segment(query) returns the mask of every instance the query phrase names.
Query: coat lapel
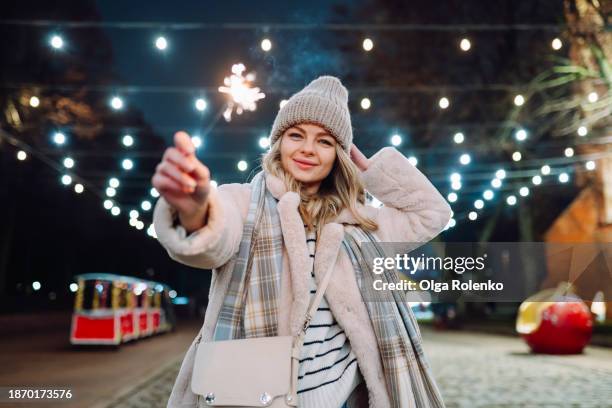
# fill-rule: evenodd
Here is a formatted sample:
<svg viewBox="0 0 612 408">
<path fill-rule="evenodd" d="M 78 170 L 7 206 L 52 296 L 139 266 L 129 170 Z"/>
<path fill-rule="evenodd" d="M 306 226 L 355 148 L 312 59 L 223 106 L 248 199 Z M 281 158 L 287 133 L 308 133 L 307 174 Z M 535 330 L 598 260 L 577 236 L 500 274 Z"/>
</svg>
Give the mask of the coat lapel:
<svg viewBox="0 0 612 408">
<path fill-rule="evenodd" d="M 294 192 L 286 192 L 278 202 L 277 209 L 279 213 L 283 237 L 289 260 L 293 298 L 292 307 L 290 317 L 290 329 L 292 334 L 296 335 L 302 326 L 309 303 L 310 296 L 309 292 L 308 281 L 310 275 L 310 271 L 308 251 L 305 230 L 298 208 L 300 201 L 299 195 Z"/>
</svg>

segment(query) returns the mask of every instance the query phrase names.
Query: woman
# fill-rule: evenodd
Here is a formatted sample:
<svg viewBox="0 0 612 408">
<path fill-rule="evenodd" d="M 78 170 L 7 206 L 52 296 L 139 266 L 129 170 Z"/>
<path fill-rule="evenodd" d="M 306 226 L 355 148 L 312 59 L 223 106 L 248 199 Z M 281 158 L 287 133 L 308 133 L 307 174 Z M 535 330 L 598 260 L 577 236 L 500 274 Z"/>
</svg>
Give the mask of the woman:
<svg viewBox="0 0 612 408">
<path fill-rule="evenodd" d="M 210 172 L 194 155 L 195 150 L 187 134 L 179 131 L 175 136 L 175 146 L 167 150 L 151 181 L 161 196 L 155 208 L 154 223 L 158 239 L 172 258 L 190 266 L 213 270 L 208 306 L 200 336 L 187 352 L 169 401 L 168 407 L 196 406 L 198 397 L 191 392 L 190 383 L 197 342 L 249 337 L 296 335 L 300 330 L 310 300 L 323 274 L 334 267 L 322 304 L 308 327 L 301 353 L 298 383 L 298 407 L 371 407 L 444 406 L 420 348 L 420 336 L 416 322 L 403 320 L 395 310 L 376 316 L 378 310 L 362 299 L 363 289 L 357 284 L 356 273 L 363 273 L 343 244 L 346 232 L 362 231 L 360 237 L 375 236 L 382 242 L 426 242 L 438 234 L 450 219 L 451 210 L 446 201 L 424 175 L 394 148 L 384 148 L 368 160 L 353 143 L 347 90 L 336 77 L 321 76 L 291 97 L 278 113 L 270 134 L 271 146 L 263 159 L 263 169 L 250 184 L 226 184 L 213 189 L 210 185 Z M 272 303 L 255 297 L 238 307 L 231 302 L 244 293 L 231 293 L 242 287 L 248 297 L 261 291 L 262 279 L 252 278 L 242 286 L 235 279 L 236 257 L 244 255 L 245 227 L 255 211 L 268 222 L 265 229 L 258 223 L 256 234 L 261 250 L 248 252 L 251 277 L 278 268 L 278 273 L 271 279 Z M 258 315 L 253 310 L 243 311 L 254 304 L 273 317 L 272 323 L 263 324 L 255 319 L 232 325 L 225 316 L 241 307 L 242 316 Z M 385 205 L 379 209 L 364 204 L 364 188 Z M 389 329 L 379 323 L 385 319 L 394 319 L 390 326 L 402 328 L 395 334 L 389 336 Z M 255 209 L 255 194 L 265 195 L 265 209 Z"/>
</svg>

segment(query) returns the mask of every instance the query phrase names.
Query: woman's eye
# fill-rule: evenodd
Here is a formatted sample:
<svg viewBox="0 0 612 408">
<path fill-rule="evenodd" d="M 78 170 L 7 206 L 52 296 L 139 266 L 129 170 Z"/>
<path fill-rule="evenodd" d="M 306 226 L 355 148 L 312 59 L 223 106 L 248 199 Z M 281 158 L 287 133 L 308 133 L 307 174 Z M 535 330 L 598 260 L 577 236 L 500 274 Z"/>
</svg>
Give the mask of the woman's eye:
<svg viewBox="0 0 612 408">
<path fill-rule="evenodd" d="M 329 140 L 323 139 L 321 139 L 321 142 L 329 146 L 332 146 L 332 144 Z"/>
<path fill-rule="evenodd" d="M 291 133 L 289 136 L 293 138 L 297 137 L 300 138 L 303 136 L 297 133 Z"/>
</svg>

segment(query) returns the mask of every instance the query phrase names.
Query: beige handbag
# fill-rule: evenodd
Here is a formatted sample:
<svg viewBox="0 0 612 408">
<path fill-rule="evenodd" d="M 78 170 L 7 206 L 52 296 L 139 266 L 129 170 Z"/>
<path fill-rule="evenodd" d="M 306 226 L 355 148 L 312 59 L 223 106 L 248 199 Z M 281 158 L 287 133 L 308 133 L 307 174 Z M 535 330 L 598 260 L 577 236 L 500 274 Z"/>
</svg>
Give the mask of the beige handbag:
<svg viewBox="0 0 612 408">
<path fill-rule="evenodd" d="M 265 337 L 200 343 L 201 335 L 198 337 L 196 354 L 192 376 L 191 389 L 198 397 L 198 406 L 229 407 L 263 407 L 284 408 L 297 406 L 297 382 L 300 352 L 308 326 L 320 303 L 331 276 L 334 262 L 325 276 L 311 302 L 301 331 L 296 337 L 288 336 Z"/>
</svg>

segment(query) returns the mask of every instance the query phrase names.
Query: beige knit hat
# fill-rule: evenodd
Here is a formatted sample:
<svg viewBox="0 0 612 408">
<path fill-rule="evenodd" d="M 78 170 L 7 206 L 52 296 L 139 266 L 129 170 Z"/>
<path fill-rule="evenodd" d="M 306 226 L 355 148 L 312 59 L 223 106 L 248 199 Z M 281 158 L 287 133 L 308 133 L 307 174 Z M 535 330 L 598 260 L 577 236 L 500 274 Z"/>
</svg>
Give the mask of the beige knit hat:
<svg viewBox="0 0 612 408">
<path fill-rule="evenodd" d="M 351 122 L 348 106 L 348 92 L 339 79 L 332 76 L 320 76 L 307 85 L 304 89 L 293 95 L 279 111 L 273 124 L 270 136 L 271 145 L 281 136 L 286 129 L 298 123 L 305 122 L 313 122 L 323 127 L 334 136 L 346 152 L 349 153 L 353 138 Z"/>
</svg>

